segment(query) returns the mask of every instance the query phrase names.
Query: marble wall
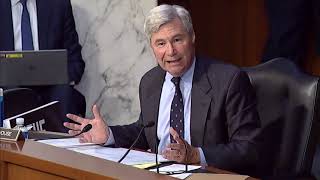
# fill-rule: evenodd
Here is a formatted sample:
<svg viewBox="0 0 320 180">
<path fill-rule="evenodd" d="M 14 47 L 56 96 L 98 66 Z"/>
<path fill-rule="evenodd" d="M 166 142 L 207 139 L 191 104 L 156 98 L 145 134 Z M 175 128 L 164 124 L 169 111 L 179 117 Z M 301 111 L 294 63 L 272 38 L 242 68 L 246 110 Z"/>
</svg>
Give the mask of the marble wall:
<svg viewBox="0 0 320 180">
<path fill-rule="evenodd" d="M 122 124 L 127 124 L 137 120 L 140 111 L 138 93 L 139 82 L 142 76 L 146 71 L 155 66 L 156 62 L 143 31 L 143 27 L 144 19 L 150 9 L 157 5 L 156 0 L 72 0 L 73 10 L 80 42 L 83 47 L 82 53 L 86 63 L 85 73 L 80 83 L 77 87 L 86 97 L 87 105 L 87 117 L 92 117 L 91 106 L 96 103 L 100 108 L 101 113 L 109 125 Z"/>
</svg>

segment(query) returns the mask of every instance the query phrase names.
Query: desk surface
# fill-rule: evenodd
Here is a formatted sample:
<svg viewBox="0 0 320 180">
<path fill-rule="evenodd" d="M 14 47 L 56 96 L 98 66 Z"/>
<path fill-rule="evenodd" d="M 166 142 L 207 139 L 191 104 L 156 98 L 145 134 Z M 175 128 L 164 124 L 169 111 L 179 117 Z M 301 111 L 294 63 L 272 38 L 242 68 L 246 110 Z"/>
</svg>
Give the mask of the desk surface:
<svg viewBox="0 0 320 180">
<path fill-rule="evenodd" d="M 109 161 L 60 148 L 51 146 L 30 140 L 13 142 L 0 141 L 0 179 L 29 179 L 25 177 L 36 179 L 35 177 L 49 179 L 126 179 L 130 180 L 141 179 L 151 179 L 149 180 L 158 179 L 164 180 L 175 179 L 171 177 L 139 169 L 129 166 Z M 218 173 L 230 173 L 230 172 L 217 169 L 212 167 L 208 170 Z M 254 178 L 249 178 L 246 180 L 254 180 Z"/>
</svg>

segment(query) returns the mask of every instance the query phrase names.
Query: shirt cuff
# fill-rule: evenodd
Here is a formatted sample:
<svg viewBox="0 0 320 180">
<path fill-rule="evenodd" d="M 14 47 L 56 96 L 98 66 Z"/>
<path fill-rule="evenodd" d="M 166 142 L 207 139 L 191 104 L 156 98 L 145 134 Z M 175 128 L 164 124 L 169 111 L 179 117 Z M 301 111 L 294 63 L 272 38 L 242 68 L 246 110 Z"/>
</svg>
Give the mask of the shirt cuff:
<svg viewBox="0 0 320 180">
<path fill-rule="evenodd" d="M 115 144 L 115 140 L 111 129 L 108 127 L 109 131 L 109 136 L 105 144 L 103 145 L 107 146 Z"/>
<path fill-rule="evenodd" d="M 198 149 L 200 157 L 200 165 L 205 166 L 207 166 L 207 164 L 203 151 L 199 146 Z"/>
</svg>

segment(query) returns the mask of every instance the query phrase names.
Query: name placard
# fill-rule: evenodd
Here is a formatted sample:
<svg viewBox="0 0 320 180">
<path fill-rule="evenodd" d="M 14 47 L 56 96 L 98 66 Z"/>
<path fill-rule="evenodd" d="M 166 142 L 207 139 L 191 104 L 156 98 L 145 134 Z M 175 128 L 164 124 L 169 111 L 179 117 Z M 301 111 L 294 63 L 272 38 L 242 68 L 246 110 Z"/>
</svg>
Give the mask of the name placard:
<svg viewBox="0 0 320 180">
<path fill-rule="evenodd" d="M 21 151 L 23 147 L 24 143 L 24 141 L 16 142 L 10 141 L 0 140 L 0 149 L 2 150 L 17 151 Z"/>
<path fill-rule="evenodd" d="M 22 135 L 20 130 L 15 129 L 11 129 L 1 128 L 0 126 L 0 140 L 15 141 L 19 140 L 23 140 L 24 139 Z"/>
</svg>

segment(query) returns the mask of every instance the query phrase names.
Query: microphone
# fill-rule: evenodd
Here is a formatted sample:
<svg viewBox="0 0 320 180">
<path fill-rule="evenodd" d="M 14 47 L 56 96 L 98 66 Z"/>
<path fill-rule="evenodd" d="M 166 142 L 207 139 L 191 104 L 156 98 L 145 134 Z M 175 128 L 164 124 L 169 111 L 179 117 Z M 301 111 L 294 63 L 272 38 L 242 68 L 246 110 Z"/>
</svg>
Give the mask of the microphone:
<svg viewBox="0 0 320 180">
<path fill-rule="evenodd" d="M 91 124 L 87 124 L 81 131 L 81 132 L 77 134 L 70 137 L 70 138 L 75 137 L 87 132 L 92 129 L 92 125 Z"/>
<path fill-rule="evenodd" d="M 92 125 L 91 124 L 87 124 L 81 131 L 81 132 L 75 135 L 70 136 L 66 136 L 55 132 L 41 131 L 29 131 L 29 137 L 36 140 L 51 139 L 62 139 L 73 138 L 87 132 L 92 129 Z"/>
<path fill-rule="evenodd" d="M 78 136 L 91 130 L 92 129 L 92 125 L 90 124 L 88 124 L 81 130 L 82 131 L 77 134 L 71 136 L 67 136 L 54 138 L 49 138 L 52 139 L 61 139 L 70 138 L 74 138 Z"/>
<path fill-rule="evenodd" d="M 137 142 L 141 135 L 144 129 L 147 128 L 151 127 L 155 125 L 155 122 L 153 121 L 148 122 L 146 125 L 143 125 L 137 137 L 130 147 L 126 152 L 121 158 L 122 159 L 118 160 L 118 163 L 121 163 L 123 159 L 124 159 L 134 146 Z"/>
</svg>

